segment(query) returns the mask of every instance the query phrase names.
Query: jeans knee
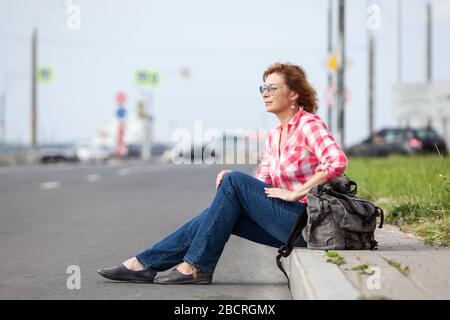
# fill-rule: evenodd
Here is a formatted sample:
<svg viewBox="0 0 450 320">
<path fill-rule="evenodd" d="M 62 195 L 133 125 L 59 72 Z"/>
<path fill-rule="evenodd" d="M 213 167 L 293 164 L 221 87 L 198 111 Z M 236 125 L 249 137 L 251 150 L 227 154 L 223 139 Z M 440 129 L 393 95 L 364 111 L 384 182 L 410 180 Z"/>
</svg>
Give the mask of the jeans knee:
<svg viewBox="0 0 450 320">
<path fill-rule="evenodd" d="M 221 185 L 222 188 L 229 188 L 231 185 L 230 177 L 231 173 L 230 173 L 228 174 L 227 174 L 222 178 Z"/>
<path fill-rule="evenodd" d="M 232 171 L 227 175 L 230 180 L 235 183 L 236 182 L 241 181 L 245 178 L 246 174 L 243 173 L 238 171 Z"/>
<path fill-rule="evenodd" d="M 229 192 L 240 192 L 237 190 L 239 190 L 245 179 L 245 174 L 241 172 L 237 171 L 232 171 L 232 172 L 224 176 L 221 185 Z"/>
<path fill-rule="evenodd" d="M 224 176 L 222 180 L 221 185 L 222 187 L 228 190 L 234 190 L 233 186 L 236 186 L 238 181 L 240 181 L 242 178 L 242 173 L 237 171 L 232 171 Z"/>
</svg>

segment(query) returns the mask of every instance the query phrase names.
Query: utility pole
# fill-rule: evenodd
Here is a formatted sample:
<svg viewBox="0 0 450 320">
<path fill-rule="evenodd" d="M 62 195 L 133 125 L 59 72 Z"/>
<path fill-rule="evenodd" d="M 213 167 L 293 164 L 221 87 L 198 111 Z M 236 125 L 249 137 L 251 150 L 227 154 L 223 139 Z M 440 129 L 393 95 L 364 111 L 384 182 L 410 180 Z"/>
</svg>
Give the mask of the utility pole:
<svg viewBox="0 0 450 320">
<path fill-rule="evenodd" d="M 332 36 L 333 36 L 332 32 L 333 30 L 332 25 L 333 9 L 332 4 L 332 0 L 328 0 L 328 41 L 327 45 L 328 57 L 331 57 L 332 51 L 333 50 L 332 45 Z M 330 102 L 327 108 L 327 120 L 328 126 L 330 131 L 332 131 L 332 106 Z M 328 70 L 328 76 L 327 78 L 328 88 L 329 90 L 332 86 L 333 78 L 333 72 L 330 70 Z"/>
<path fill-rule="evenodd" d="M 396 57 L 397 81 L 397 85 L 401 85 L 402 81 L 402 25 L 402 0 L 397 0 L 396 3 L 396 44 L 395 49 L 396 47 Z M 410 127 L 410 119 L 407 117 L 403 123 L 405 123 L 407 129 L 408 128 Z"/>
<path fill-rule="evenodd" d="M 5 98 L 5 93 L 2 93 L 0 99 L 0 120 L 1 134 L 1 138 L 0 143 L 3 144 L 5 143 L 5 102 L 6 96 Z"/>
<path fill-rule="evenodd" d="M 148 123 L 151 115 L 146 111 L 145 101 L 141 100 L 138 103 L 138 115 L 142 122 L 142 144 L 141 159 L 146 161 L 150 159 L 151 153 L 150 154 L 149 133 Z"/>
<path fill-rule="evenodd" d="M 373 36 L 371 30 L 370 33 L 368 44 L 369 55 L 368 60 L 369 58 L 368 72 L 369 76 L 368 83 L 368 102 L 369 132 L 371 136 L 374 132 L 374 121 L 373 117 L 374 113 L 374 101 L 375 97 L 374 90 L 374 76 L 375 70 L 374 66 L 375 54 L 375 40 Z"/>
<path fill-rule="evenodd" d="M 32 49 L 31 56 L 32 54 L 31 60 L 32 64 L 31 77 L 31 91 L 32 89 L 31 96 L 31 147 L 32 159 L 33 163 L 36 154 L 37 148 L 37 88 L 36 80 L 37 66 L 37 48 L 38 34 L 37 29 L 34 29 L 32 33 L 32 41 L 31 45 Z"/>
<path fill-rule="evenodd" d="M 396 5 L 397 3 L 397 7 L 396 11 L 397 15 L 396 42 L 397 70 L 397 82 L 399 85 L 402 81 L 402 0 L 397 0 Z"/>
<path fill-rule="evenodd" d="M 433 50 L 433 23 L 432 4 L 429 2 L 427 2 L 426 7 L 426 81 L 431 87 L 433 79 L 433 56 L 432 58 Z M 446 140 L 448 139 L 448 131 L 447 127 L 448 121 L 447 117 L 443 116 L 441 120 L 442 120 L 442 133 Z M 433 125 L 431 117 L 428 120 L 427 126 L 431 126 Z M 446 141 L 448 146 L 450 144 Z"/>
<path fill-rule="evenodd" d="M 153 90 L 143 93 L 144 99 L 144 105 L 146 106 L 143 119 L 144 122 L 143 143 L 145 146 L 142 153 L 142 159 L 147 161 L 152 159 L 152 148 L 154 141 L 154 118 L 153 114 L 154 100 L 154 94 Z"/>
<path fill-rule="evenodd" d="M 374 88 L 375 84 L 374 77 L 375 79 L 375 44 L 374 29 L 380 27 L 379 12 L 375 12 L 376 16 L 374 17 L 375 21 L 370 21 L 370 24 L 367 25 L 368 47 L 368 121 L 369 133 L 371 136 L 374 132 L 374 108 L 375 92 Z M 374 14 L 375 7 L 371 6 L 368 6 L 368 13 Z M 369 5 L 369 1 L 366 1 L 367 5 Z"/>
<path fill-rule="evenodd" d="M 344 99 L 345 77 L 345 21 L 345 0 L 339 0 L 338 19 L 339 34 L 338 39 L 338 51 L 337 58 L 338 66 L 337 89 L 338 122 L 337 125 L 337 142 L 343 150 L 345 146 L 345 126 L 344 122 L 345 118 L 344 106 L 345 102 Z"/>
<path fill-rule="evenodd" d="M 427 2 L 426 7 L 426 81 L 430 87 L 432 81 L 432 8 L 430 2 Z M 431 116 L 429 116 L 428 119 L 427 123 L 427 127 L 431 127 L 433 122 Z M 443 122 L 443 124 L 446 125 L 446 122 L 444 117 Z"/>
<path fill-rule="evenodd" d="M 426 44 L 427 42 L 426 51 L 426 57 L 427 61 L 426 63 L 426 67 L 427 75 L 426 73 L 427 81 L 429 84 L 432 80 L 432 7 L 430 2 L 428 2 L 426 6 L 426 31 L 427 29 L 426 36 Z"/>
</svg>

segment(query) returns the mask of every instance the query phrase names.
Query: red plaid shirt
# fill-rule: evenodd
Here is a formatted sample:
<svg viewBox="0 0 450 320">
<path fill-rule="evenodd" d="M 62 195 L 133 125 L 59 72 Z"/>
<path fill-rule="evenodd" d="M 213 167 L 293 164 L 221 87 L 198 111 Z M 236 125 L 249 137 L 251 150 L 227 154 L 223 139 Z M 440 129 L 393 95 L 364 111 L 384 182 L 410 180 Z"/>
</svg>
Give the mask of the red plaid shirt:
<svg viewBox="0 0 450 320">
<path fill-rule="evenodd" d="M 279 144 L 281 132 L 281 125 L 272 130 L 269 134 L 266 139 L 265 149 L 256 174 L 256 178 L 274 187 L 292 190 L 297 190 L 317 172 L 321 171 L 325 173 L 326 180 L 330 180 L 343 174 L 348 164 L 347 158 L 330 133 L 327 126 L 318 115 L 309 113 L 300 109 L 287 124 L 287 134 L 284 149 L 279 157 Z M 306 204 L 306 196 L 299 201 Z"/>
</svg>

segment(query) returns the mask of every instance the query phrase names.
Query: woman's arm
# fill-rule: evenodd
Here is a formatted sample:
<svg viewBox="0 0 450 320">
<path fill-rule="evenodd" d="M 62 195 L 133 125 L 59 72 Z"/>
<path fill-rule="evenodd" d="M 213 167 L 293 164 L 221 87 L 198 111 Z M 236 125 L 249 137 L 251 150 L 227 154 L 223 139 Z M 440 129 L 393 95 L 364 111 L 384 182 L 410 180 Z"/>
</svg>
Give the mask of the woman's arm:
<svg viewBox="0 0 450 320">
<path fill-rule="evenodd" d="M 326 176 L 324 172 L 320 171 L 319 171 L 314 174 L 314 176 L 301 186 L 299 190 L 297 190 L 293 191 L 297 193 L 298 200 L 299 200 L 305 196 L 310 190 L 311 189 L 325 181 L 326 181 Z"/>
<path fill-rule="evenodd" d="M 255 178 L 267 184 L 272 185 L 272 180 L 270 174 L 269 165 L 270 167 L 270 162 L 269 147 L 271 140 L 270 135 L 266 138 L 264 150 L 256 173 Z"/>
<path fill-rule="evenodd" d="M 278 188 L 265 188 L 265 192 L 268 197 L 278 198 L 286 201 L 295 202 L 299 201 L 301 199 L 313 188 L 326 180 L 325 172 L 320 171 L 315 173 L 313 177 L 312 177 L 297 190 L 292 191 L 290 190 Z"/>
<path fill-rule="evenodd" d="M 348 159 L 329 131 L 327 126 L 323 121 L 316 119 L 312 119 L 304 124 L 305 125 L 299 127 L 303 138 L 303 143 L 314 155 L 319 160 L 319 164 L 315 169 L 315 173 L 319 172 L 323 172 L 327 181 L 329 181 L 343 174 L 348 164 Z"/>
</svg>

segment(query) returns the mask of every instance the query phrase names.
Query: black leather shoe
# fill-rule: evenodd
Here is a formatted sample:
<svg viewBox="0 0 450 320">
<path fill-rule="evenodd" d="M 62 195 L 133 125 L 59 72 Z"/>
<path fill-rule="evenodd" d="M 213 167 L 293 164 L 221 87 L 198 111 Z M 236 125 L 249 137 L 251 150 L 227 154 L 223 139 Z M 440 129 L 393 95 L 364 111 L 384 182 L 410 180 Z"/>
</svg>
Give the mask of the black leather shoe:
<svg viewBox="0 0 450 320">
<path fill-rule="evenodd" d="M 122 264 L 112 268 L 105 268 L 97 270 L 100 275 L 108 279 L 112 280 L 133 282 L 144 283 L 152 283 L 157 273 L 158 272 L 150 268 L 140 271 L 134 271 L 127 268 Z"/>
<path fill-rule="evenodd" d="M 189 284 L 211 284 L 212 280 L 212 274 L 197 270 L 196 269 L 192 275 L 186 275 L 182 273 L 175 268 L 171 272 L 165 275 L 158 276 L 154 279 L 154 283 L 170 285 Z"/>
</svg>

